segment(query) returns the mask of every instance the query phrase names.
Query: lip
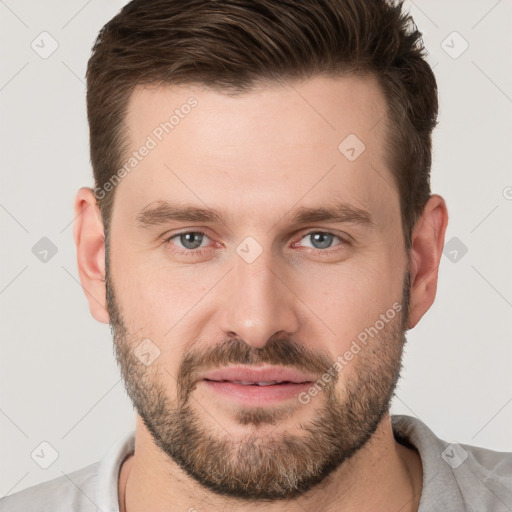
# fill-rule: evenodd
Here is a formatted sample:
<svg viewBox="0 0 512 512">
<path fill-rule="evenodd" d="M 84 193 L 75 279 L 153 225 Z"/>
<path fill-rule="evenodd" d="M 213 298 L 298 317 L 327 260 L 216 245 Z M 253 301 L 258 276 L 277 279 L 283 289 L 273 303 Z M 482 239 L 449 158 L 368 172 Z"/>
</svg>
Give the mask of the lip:
<svg viewBox="0 0 512 512">
<path fill-rule="evenodd" d="M 261 407 L 279 403 L 283 401 L 292 399 L 297 400 L 300 392 L 306 392 L 311 384 L 310 382 L 298 383 L 285 383 L 273 385 L 260 386 L 256 385 L 245 385 L 239 384 L 229 381 L 217 381 L 203 380 L 199 382 L 207 389 L 225 398 L 235 401 L 238 405 L 249 406 L 257 406 Z"/>
<path fill-rule="evenodd" d="M 297 398 L 300 393 L 306 391 L 316 379 L 314 376 L 302 373 L 294 369 L 282 367 L 273 367 L 237 366 L 216 369 L 200 375 L 198 382 L 207 390 L 235 402 L 239 405 L 246 406 L 266 406 Z M 267 385 L 257 385 L 257 383 L 267 383 Z"/>
<path fill-rule="evenodd" d="M 234 366 L 215 369 L 200 375 L 198 380 L 239 382 L 247 382 L 252 384 L 256 384 L 260 382 L 270 382 L 298 384 L 311 383 L 318 379 L 314 376 L 303 373 L 292 368 L 269 366 L 258 367 L 254 366 Z"/>
</svg>

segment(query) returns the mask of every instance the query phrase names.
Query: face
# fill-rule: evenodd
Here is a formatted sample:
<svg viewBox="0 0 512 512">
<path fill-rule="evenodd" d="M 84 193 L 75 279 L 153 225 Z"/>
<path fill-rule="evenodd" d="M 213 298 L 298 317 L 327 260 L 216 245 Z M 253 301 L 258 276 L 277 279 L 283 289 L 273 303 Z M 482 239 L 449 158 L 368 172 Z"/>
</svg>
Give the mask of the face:
<svg viewBox="0 0 512 512">
<path fill-rule="evenodd" d="M 243 95 L 231 96 L 198 87 L 138 88 L 130 99 L 127 120 L 132 167 L 116 188 L 107 259 L 107 300 L 117 356 L 127 390 L 154 443 L 189 475 L 217 494 L 251 500 L 285 499 L 300 495 L 324 480 L 337 467 L 365 445 L 387 413 L 400 370 L 409 299 L 408 264 L 401 227 L 399 197 L 390 171 L 385 164 L 385 101 L 373 78 L 317 77 L 298 84 L 263 86 Z M 248 370 L 294 370 L 299 377 L 249 384 L 243 372 Z M 221 377 L 226 367 L 242 372 Z"/>
</svg>

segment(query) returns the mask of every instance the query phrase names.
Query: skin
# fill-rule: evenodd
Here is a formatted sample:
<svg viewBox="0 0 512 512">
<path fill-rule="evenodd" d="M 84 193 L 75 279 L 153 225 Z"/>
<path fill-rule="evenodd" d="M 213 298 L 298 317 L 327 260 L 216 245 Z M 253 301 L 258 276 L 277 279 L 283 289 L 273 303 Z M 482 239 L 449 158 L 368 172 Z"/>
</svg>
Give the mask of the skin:
<svg viewBox="0 0 512 512">
<path fill-rule="evenodd" d="M 410 273 L 409 329 L 414 327 L 434 302 L 440 260 L 448 217 L 444 200 L 438 195 L 431 196 L 413 232 L 411 251 L 404 250 L 398 193 L 385 162 L 385 100 L 373 77 L 314 77 L 299 83 L 265 86 L 235 98 L 197 86 L 137 88 L 131 98 L 127 117 L 130 151 L 138 149 L 157 126 L 192 95 L 199 103 L 117 186 L 111 223 L 110 276 L 132 348 L 144 338 L 153 339 L 160 349 L 160 357 L 147 370 L 172 401 L 179 395 L 176 383 L 181 357 L 194 347 L 213 348 L 233 335 L 255 349 L 265 348 L 273 336 L 285 333 L 314 353 L 331 355 L 332 360 L 348 350 L 353 339 L 402 298 L 404 274 Z M 417 510 L 422 489 L 422 466 L 417 452 L 394 441 L 389 413 L 385 414 L 367 443 L 308 493 L 286 501 L 264 502 L 240 501 L 208 491 L 163 453 L 137 414 L 135 455 L 123 462 L 119 482 L 120 510 L 278 511 L 399 511 Z M 111 321 L 106 301 L 104 228 L 92 189 L 81 188 L 76 195 L 74 232 L 80 278 L 94 319 L 104 323 Z M 219 436 L 223 427 L 236 440 L 248 433 L 264 437 L 270 433 L 299 432 L 298 425 L 313 420 L 327 403 L 323 393 L 306 407 L 296 404 L 277 424 L 244 425 L 237 421 L 236 407 L 199 386 L 194 392 L 194 410 L 203 425 Z M 176 200 L 227 211 L 226 223 L 171 222 L 142 229 L 135 223 L 138 212 L 155 200 Z M 324 221 L 295 226 L 284 217 L 299 206 L 321 207 L 336 199 L 370 212 L 372 226 Z M 162 239 L 186 230 L 206 233 L 202 256 L 177 255 L 185 250 L 178 237 L 166 243 Z M 356 378 L 366 355 L 360 354 L 345 367 L 333 389 L 342 404 L 347 382 Z M 337 146 L 352 132 L 365 143 L 366 149 L 353 163 L 340 153 Z M 246 236 L 252 236 L 262 248 L 262 254 L 249 265 L 235 250 Z M 314 230 L 349 237 L 349 244 L 334 237 L 331 248 L 317 249 L 306 235 Z M 404 341 L 395 336 L 396 348 Z"/>
</svg>

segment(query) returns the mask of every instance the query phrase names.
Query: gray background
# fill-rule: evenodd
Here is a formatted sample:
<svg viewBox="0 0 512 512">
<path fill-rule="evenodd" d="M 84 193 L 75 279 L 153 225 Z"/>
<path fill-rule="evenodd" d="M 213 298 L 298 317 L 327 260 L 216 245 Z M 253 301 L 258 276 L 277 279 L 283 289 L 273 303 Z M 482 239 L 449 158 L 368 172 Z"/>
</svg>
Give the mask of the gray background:
<svg viewBox="0 0 512 512">
<path fill-rule="evenodd" d="M 92 43 L 101 26 L 126 2 L 119 0 L 26 1 L 0 0 L 1 65 L 0 74 L 1 161 L 0 218 L 3 250 L 0 271 L 1 346 L 0 369 L 0 497 L 77 469 L 100 459 L 111 445 L 134 426 L 134 414 L 115 363 L 109 327 L 91 318 L 78 278 L 72 230 L 74 192 L 82 185 L 93 186 L 88 151 L 84 74 Z M 512 329 L 511 221 L 512 203 L 511 147 L 512 143 L 511 0 L 419 1 L 407 3 L 423 35 L 440 89 L 440 125 L 435 132 L 432 189 L 446 198 L 450 215 L 446 252 L 442 259 L 437 301 L 421 322 L 408 336 L 403 375 L 391 412 L 418 416 L 441 438 L 503 451 L 512 451 L 511 333 Z M 30 453 L 41 453 L 41 442 L 48 442 L 59 455 L 47 469 L 42 469 Z M 45 236 L 56 246 L 56 254 L 48 253 L 44 263 L 33 252 L 33 247 Z M 52 450 L 43 444 L 43 465 L 51 462 Z M 54 39 L 59 46 L 50 56 L 39 54 L 51 51 Z"/>
</svg>

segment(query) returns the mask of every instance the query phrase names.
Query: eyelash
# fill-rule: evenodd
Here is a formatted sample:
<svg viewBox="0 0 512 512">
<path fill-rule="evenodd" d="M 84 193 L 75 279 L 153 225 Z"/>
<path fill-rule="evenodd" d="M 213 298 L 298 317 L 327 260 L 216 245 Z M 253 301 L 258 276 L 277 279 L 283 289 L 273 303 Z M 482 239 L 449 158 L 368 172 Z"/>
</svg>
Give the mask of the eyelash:
<svg viewBox="0 0 512 512">
<path fill-rule="evenodd" d="M 306 237 L 310 235 L 319 233 L 323 234 L 332 235 L 337 238 L 342 242 L 336 246 L 323 249 L 307 248 L 316 252 L 321 253 L 331 253 L 336 247 L 344 245 L 349 245 L 350 243 L 349 239 L 340 235 L 331 232 L 325 231 L 313 230 L 303 234 L 300 238 L 299 241 Z M 185 232 L 176 233 L 164 239 L 164 243 L 170 243 L 172 239 L 176 238 L 182 235 L 189 234 L 197 234 L 205 236 L 207 238 L 209 238 L 207 234 L 201 231 L 183 231 Z M 191 249 L 180 251 L 173 251 L 178 255 L 201 255 L 204 251 L 204 250 L 209 248 L 208 246 L 200 248 Z M 291 245 L 295 245 L 297 242 Z"/>
</svg>

